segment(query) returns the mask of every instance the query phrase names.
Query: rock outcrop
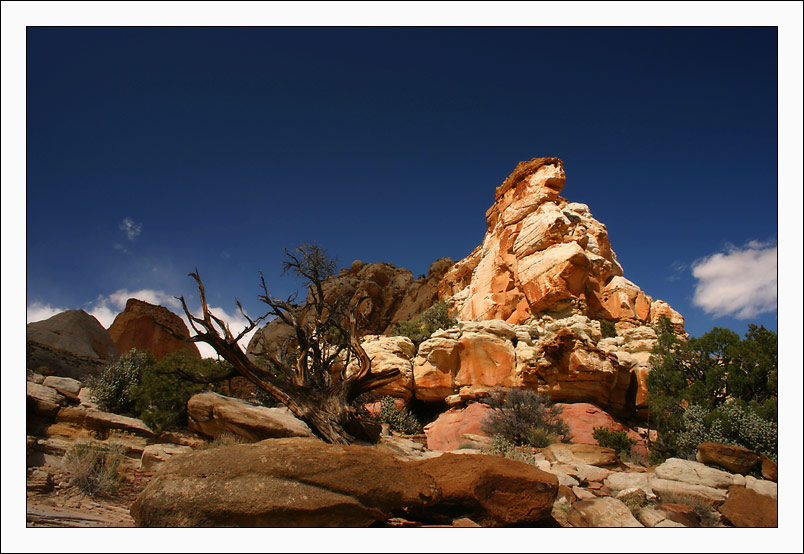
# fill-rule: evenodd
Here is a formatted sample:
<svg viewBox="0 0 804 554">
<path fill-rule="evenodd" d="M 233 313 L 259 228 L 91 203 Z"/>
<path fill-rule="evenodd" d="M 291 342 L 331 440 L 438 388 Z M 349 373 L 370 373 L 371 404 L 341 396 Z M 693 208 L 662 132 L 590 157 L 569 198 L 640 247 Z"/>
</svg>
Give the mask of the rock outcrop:
<svg viewBox="0 0 804 554">
<path fill-rule="evenodd" d="M 431 338 L 422 343 L 413 362 L 413 389 L 416 400 L 454 404 L 477 399 L 496 387 L 513 387 L 528 388 L 550 396 L 556 402 L 588 402 L 622 416 L 637 414 L 646 407 L 646 391 L 645 378 L 649 371 L 649 356 L 657 337 L 653 328 L 643 326 L 626 329 L 618 337 L 602 338 L 600 322 L 578 314 L 557 319 L 548 315 L 524 325 L 513 325 L 499 320 L 460 322 L 454 327 L 434 333 Z"/>
<path fill-rule="evenodd" d="M 133 348 L 150 351 L 153 356 L 158 360 L 175 351 L 182 351 L 191 357 L 200 358 L 200 354 L 196 345 L 181 339 L 189 339 L 190 334 L 181 318 L 164 307 L 148 303 L 131 297 L 126 303 L 124 311 L 117 315 L 109 330 L 109 335 L 114 342 L 119 352 L 124 353 Z M 164 327 L 168 327 L 174 333 L 183 338 L 177 338 L 169 333 Z"/>
<path fill-rule="evenodd" d="M 81 380 L 88 376 L 99 374 L 103 367 L 119 356 L 119 351 L 106 330 L 96 318 L 82 310 L 70 310 L 55 315 L 45 320 L 27 324 L 26 333 L 26 364 L 29 369 L 38 370 L 44 366 L 52 375 L 72 378 Z"/>
</svg>

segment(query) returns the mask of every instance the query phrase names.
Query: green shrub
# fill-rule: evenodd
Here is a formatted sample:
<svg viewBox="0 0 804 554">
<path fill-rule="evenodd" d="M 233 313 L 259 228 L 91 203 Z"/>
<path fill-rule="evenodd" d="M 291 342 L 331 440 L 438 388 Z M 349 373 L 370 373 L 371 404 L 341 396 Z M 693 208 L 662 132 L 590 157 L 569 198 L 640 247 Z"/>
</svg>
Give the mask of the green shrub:
<svg viewBox="0 0 804 554">
<path fill-rule="evenodd" d="M 602 427 L 593 428 L 593 438 L 597 441 L 600 446 L 613 449 L 617 452 L 620 459 L 624 461 L 630 459 L 632 448 L 637 444 L 635 440 L 630 438 L 625 431 L 615 431 Z"/>
<path fill-rule="evenodd" d="M 205 359 L 191 358 L 180 350 L 169 354 L 153 365 L 145 367 L 142 372 L 140 382 L 133 392 L 137 416 L 147 425 L 158 432 L 168 427 L 175 426 L 182 427 L 187 424 L 187 401 L 195 394 L 211 390 L 222 392 L 220 386 L 196 383 L 182 379 L 176 371 L 205 378 L 226 373 L 230 366 L 227 362 L 219 362 L 213 359 Z"/>
<path fill-rule="evenodd" d="M 380 410 L 377 419 L 382 423 L 388 424 L 390 428 L 400 433 L 407 434 L 416 434 L 420 433 L 422 428 L 420 423 L 412 413 L 406 408 L 399 408 L 395 405 L 393 397 L 386 396 L 381 399 Z"/>
<path fill-rule="evenodd" d="M 450 316 L 448 303 L 441 301 L 436 303 L 414 319 L 395 324 L 392 330 L 392 335 L 397 336 L 407 336 L 418 347 L 419 344 L 430 337 L 434 332 L 440 329 L 447 329 L 453 326 L 457 323 L 456 319 Z"/>
<path fill-rule="evenodd" d="M 482 422 L 482 429 L 492 436 L 498 435 L 515 445 L 529 445 L 540 449 L 558 441 L 568 442 L 571 438 L 569 426 L 559 417 L 563 409 L 554 405 L 546 398 L 533 390 L 515 388 L 507 390 L 498 388 L 484 401 L 495 411 Z"/>
<path fill-rule="evenodd" d="M 108 495 L 115 492 L 121 478 L 120 467 L 123 461 L 124 446 L 117 444 L 105 444 L 98 442 L 76 443 L 65 453 L 62 463 L 63 468 L 71 474 L 71 483 L 78 487 L 81 491 L 92 497 Z"/>
<path fill-rule="evenodd" d="M 776 422 L 764 419 L 749 407 L 736 402 L 732 402 L 709 411 L 700 406 L 693 405 L 682 414 L 682 430 L 677 434 L 676 439 L 679 455 L 691 459 L 695 459 L 698 445 L 703 442 L 713 442 L 744 447 L 766 455 L 775 461 L 777 460 L 777 448 L 778 426 Z"/>
<path fill-rule="evenodd" d="M 132 348 L 129 352 L 121 355 L 119 359 L 106 367 L 98 377 L 90 377 L 85 385 L 92 391 L 92 398 L 103 410 L 126 415 L 135 415 L 135 392 L 140 382 L 143 371 L 154 363 L 153 357 L 148 351 Z"/>
<path fill-rule="evenodd" d="M 603 338 L 609 338 L 618 336 L 618 334 L 614 322 L 607 320 L 599 320 L 600 324 L 601 332 Z"/>
</svg>

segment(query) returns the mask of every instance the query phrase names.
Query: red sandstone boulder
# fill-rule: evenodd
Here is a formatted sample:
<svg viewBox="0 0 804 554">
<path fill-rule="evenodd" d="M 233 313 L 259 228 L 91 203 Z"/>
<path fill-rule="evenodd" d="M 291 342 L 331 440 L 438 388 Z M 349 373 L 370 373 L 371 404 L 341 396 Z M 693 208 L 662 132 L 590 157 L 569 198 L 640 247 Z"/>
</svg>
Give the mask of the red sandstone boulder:
<svg viewBox="0 0 804 554">
<path fill-rule="evenodd" d="M 456 450 L 472 442 L 463 438 L 465 434 L 489 436 L 482 428 L 484 420 L 489 417 L 494 410 L 486 404 L 480 403 L 472 403 L 463 409 L 451 409 L 441 414 L 436 420 L 425 426 L 424 431 L 427 437 L 427 446 L 429 450 L 450 451 Z"/>
<path fill-rule="evenodd" d="M 684 504 L 664 503 L 653 508 L 667 519 L 683 525 L 686 527 L 701 527 L 701 519 L 692 506 Z"/>
<path fill-rule="evenodd" d="M 732 473 L 746 474 L 756 465 L 759 460 L 759 456 L 753 451 L 742 447 L 709 442 L 705 442 L 698 445 L 696 458 L 698 462 L 718 465 Z"/>
<path fill-rule="evenodd" d="M 761 465 L 761 470 L 763 478 L 773 481 L 777 481 L 778 475 L 778 466 L 774 461 L 764 454 L 760 455 Z"/>
<path fill-rule="evenodd" d="M 778 521 L 777 500 L 743 487 L 733 486 L 729 488 L 728 498 L 717 510 L 736 527 L 778 527 Z"/>
<path fill-rule="evenodd" d="M 170 328 L 173 332 L 185 339 L 189 339 L 189 331 L 181 318 L 164 307 L 148 303 L 137 299 L 132 298 L 127 301 L 124 311 L 117 316 L 109 329 L 109 334 L 120 352 L 127 352 L 132 348 L 143 350 L 149 350 L 155 359 L 159 360 L 171 352 L 182 351 L 191 357 L 200 358 L 200 354 L 195 344 L 177 338 L 171 335 L 163 326 Z"/>
<path fill-rule="evenodd" d="M 528 464 L 495 456 L 446 453 L 439 457 L 413 463 L 413 467 L 433 478 L 441 492 L 441 501 L 434 509 L 468 516 L 485 526 L 513 525 L 534 523 L 549 517 L 558 493 L 558 479 L 553 475 Z"/>
</svg>

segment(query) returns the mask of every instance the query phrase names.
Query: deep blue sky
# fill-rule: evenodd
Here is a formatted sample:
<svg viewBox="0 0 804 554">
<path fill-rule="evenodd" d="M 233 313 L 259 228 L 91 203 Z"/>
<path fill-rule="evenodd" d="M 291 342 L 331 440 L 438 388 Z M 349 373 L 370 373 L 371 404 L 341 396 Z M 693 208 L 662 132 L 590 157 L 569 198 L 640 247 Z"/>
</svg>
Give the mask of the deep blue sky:
<svg viewBox="0 0 804 554">
<path fill-rule="evenodd" d="M 697 336 L 717 325 L 744 333 L 749 321 L 777 330 L 775 310 L 745 319 L 709 314 L 692 302 L 696 281 L 689 266 L 703 258 L 757 241 L 765 248 L 777 240 L 777 30 L 772 28 L 30 28 L 27 34 L 27 302 L 62 308 L 86 308 L 118 290 L 154 289 L 194 298 L 193 282 L 185 275 L 197 266 L 206 283 L 210 302 L 232 311 L 236 295 L 252 315 L 259 312 L 257 271 L 264 270 L 270 289 L 280 296 L 296 285 L 278 272 L 283 249 L 304 241 L 321 243 L 346 266 L 354 259 L 386 261 L 421 275 L 441 255 L 461 259 L 480 243 L 486 230 L 484 216 L 497 187 L 520 160 L 553 155 L 563 159 L 568 180 L 562 196 L 589 205 L 593 215 L 607 226 L 613 247 L 628 277 L 652 297 L 665 299 L 686 317 L 688 332 Z M 118 226 L 126 218 L 142 227 L 131 241 Z"/>
</svg>

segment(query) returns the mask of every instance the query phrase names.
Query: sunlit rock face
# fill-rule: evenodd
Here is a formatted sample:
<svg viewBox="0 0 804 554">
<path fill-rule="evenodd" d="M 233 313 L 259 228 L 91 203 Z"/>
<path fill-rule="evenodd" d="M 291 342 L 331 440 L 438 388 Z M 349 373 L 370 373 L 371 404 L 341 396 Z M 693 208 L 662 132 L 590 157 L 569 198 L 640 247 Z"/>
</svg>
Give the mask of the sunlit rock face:
<svg viewBox="0 0 804 554">
<path fill-rule="evenodd" d="M 595 219 L 587 205 L 567 200 L 560 196 L 567 182 L 562 161 L 557 158 L 536 158 L 519 164 L 496 190 L 494 203 L 486 214 L 488 229 L 482 244 L 448 270 L 439 284 L 439 299 L 449 301 L 461 323 L 456 328 L 437 334 L 421 345 L 414 363 L 414 397 L 424 400 L 438 400 L 453 404 L 477 397 L 482 391 L 499 386 L 532 388 L 563 402 L 592 402 L 618 413 L 645 413 L 647 391 L 645 379 L 650 369 L 649 357 L 658 336 L 652 326 L 667 315 L 676 334 L 684 336 L 684 318 L 664 301 L 654 300 L 626 277 L 611 246 L 605 225 Z M 618 336 L 603 339 L 600 320 L 612 321 Z M 501 330 L 504 323 L 512 330 L 507 334 Z"/>
<path fill-rule="evenodd" d="M 562 161 L 557 158 L 535 158 L 527 162 L 521 162 L 496 191 L 494 203 L 486 214 L 488 229 L 482 244 L 466 258 L 458 262 L 446 273 L 439 286 L 439 298 L 451 300 L 462 320 L 500 319 L 515 325 L 541 314 L 566 312 L 586 315 L 590 318 L 629 322 L 636 326 L 654 323 L 660 315 L 668 315 L 682 333 L 684 318 L 662 301 L 657 304 L 636 285 L 623 276 L 623 271 L 611 246 L 605 225 L 594 219 L 587 205 L 569 201 L 559 195 L 567 182 Z"/>
</svg>

